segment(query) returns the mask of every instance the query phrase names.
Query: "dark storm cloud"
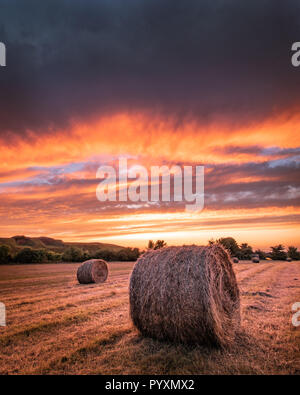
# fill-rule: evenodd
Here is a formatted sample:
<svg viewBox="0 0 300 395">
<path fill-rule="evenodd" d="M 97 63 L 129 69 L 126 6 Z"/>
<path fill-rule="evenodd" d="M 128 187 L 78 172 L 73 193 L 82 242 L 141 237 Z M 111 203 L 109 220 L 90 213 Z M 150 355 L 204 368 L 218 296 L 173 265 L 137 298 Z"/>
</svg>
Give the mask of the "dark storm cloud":
<svg viewBox="0 0 300 395">
<path fill-rule="evenodd" d="M 26 129 L 47 133 L 57 128 L 66 126 L 72 118 L 83 118 L 125 110 L 157 111 L 162 114 L 176 116 L 179 120 L 186 116 L 198 117 L 204 122 L 212 119 L 216 116 L 233 117 L 237 123 L 268 116 L 273 110 L 280 111 L 299 102 L 300 69 L 292 68 L 290 60 L 292 43 L 300 39 L 299 1 L 256 0 L 249 1 L 217 0 L 213 1 L 143 0 L 72 0 L 32 1 L 0 0 L 0 40 L 7 44 L 7 68 L 0 68 L 0 133 L 8 140 L 15 135 L 23 135 Z"/>
</svg>

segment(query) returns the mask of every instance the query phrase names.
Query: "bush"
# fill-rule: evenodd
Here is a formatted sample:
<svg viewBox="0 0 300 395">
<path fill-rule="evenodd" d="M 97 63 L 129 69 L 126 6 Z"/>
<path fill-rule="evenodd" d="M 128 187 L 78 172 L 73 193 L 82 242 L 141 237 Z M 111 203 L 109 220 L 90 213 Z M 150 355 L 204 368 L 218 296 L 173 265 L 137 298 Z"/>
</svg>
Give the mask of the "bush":
<svg viewBox="0 0 300 395">
<path fill-rule="evenodd" d="M 251 260 L 253 254 L 253 250 L 251 246 L 246 243 L 242 243 L 239 248 L 239 250 L 237 254 L 237 257 L 242 260 Z"/>
<path fill-rule="evenodd" d="M 46 250 L 46 255 L 48 263 L 49 262 L 58 262 L 62 261 L 62 254 L 53 252 L 54 251 Z"/>
<path fill-rule="evenodd" d="M 93 258 L 98 259 L 103 259 L 107 261 L 136 261 L 140 255 L 140 252 L 138 248 L 122 248 L 122 249 L 118 251 L 108 250 L 100 250 L 95 253 L 97 254 L 94 254 Z"/>
<path fill-rule="evenodd" d="M 119 260 L 128 261 L 135 261 L 139 258 L 140 254 L 140 252 L 138 248 L 124 248 L 124 249 L 120 251 L 120 253 L 121 255 Z"/>
<path fill-rule="evenodd" d="M 280 243 L 279 245 L 272 247 L 271 248 L 272 252 L 270 254 L 270 258 L 271 256 L 272 260 L 286 260 L 287 258 L 287 254 L 284 250 L 284 248 Z"/>
<path fill-rule="evenodd" d="M 29 247 L 26 247 L 19 251 L 15 257 L 15 262 L 20 263 L 40 263 L 48 261 L 47 254 L 48 253 L 44 250 L 35 250 Z"/>
<path fill-rule="evenodd" d="M 103 249 L 105 250 L 100 250 L 96 252 L 96 253 L 93 257 L 97 259 L 102 259 L 106 261 L 112 261 L 117 260 L 117 256 L 115 252 L 111 250 L 109 250 Z"/>
<path fill-rule="evenodd" d="M 235 239 L 231 237 L 226 237 L 228 238 L 221 238 L 216 241 L 216 243 L 219 243 L 223 245 L 229 252 L 231 256 L 238 256 L 239 251 L 239 247 Z"/>
<path fill-rule="evenodd" d="M 5 245 L 1 245 L 0 248 L 0 264 L 7 264 L 11 262 L 12 261 L 12 257 L 11 255 L 9 246 Z"/>
<path fill-rule="evenodd" d="M 297 249 L 297 247 L 291 246 L 288 247 L 288 251 L 287 253 L 288 257 L 292 259 L 293 260 L 300 260 L 300 253 Z"/>
<path fill-rule="evenodd" d="M 86 256 L 80 248 L 74 247 L 70 247 L 64 252 L 62 256 L 62 260 L 66 262 L 79 262 L 84 261 Z"/>
</svg>

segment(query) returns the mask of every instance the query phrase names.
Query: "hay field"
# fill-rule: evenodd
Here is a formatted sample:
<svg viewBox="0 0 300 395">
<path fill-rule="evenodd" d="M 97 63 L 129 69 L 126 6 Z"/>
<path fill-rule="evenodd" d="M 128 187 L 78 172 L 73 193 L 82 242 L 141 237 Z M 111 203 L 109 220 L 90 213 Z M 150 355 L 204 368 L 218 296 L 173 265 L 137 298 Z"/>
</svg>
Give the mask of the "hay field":
<svg viewBox="0 0 300 395">
<path fill-rule="evenodd" d="M 293 327 L 291 323 L 292 314 L 291 309 L 292 304 L 300 301 L 300 262 L 271 262 L 256 264 L 248 262 L 234 265 L 241 293 L 242 331 L 237 337 L 236 342 L 232 349 L 225 351 L 163 343 L 141 337 L 132 326 L 128 313 L 128 289 L 129 275 L 134 263 L 109 263 L 110 274 L 106 283 L 95 285 L 78 285 L 76 279 L 77 264 L 61 264 L 10 266 L 0 266 L 0 302 L 5 303 L 7 310 L 7 327 L 0 327 L 0 374 L 284 374 L 300 374 L 300 327 Z"/>
</svg>

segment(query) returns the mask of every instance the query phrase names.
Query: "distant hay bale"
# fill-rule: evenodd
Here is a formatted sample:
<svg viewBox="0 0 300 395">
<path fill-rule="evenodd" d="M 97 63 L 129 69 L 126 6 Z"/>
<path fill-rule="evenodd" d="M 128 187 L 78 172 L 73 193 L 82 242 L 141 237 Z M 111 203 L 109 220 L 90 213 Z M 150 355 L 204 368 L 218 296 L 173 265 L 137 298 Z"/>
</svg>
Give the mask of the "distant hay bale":
<svg viewBox="0 0 300 395">
<path fill-rule="evenodd" d="M 256 257 L 254 257 L 253 259 L 252 257 L 252 262 L 255 263 L 260 263 L 260 259 Z"/>
<path fill-rule="evenodd" d="M 77 278 L 79 282 L 79 283 L 83 284 L 96 283 L 101 283 L 106 281 L 108 274 L 108 268 L 107 264 L 104 260 L 100 259 L 92 259 L 82 263 L 80 267 L 78 268 L 77 273 Z"/>
<path fill-rule="evenodd" d="M 208 247 L 190 246 L 164 248 L 156 251 L 149 251 L 139 258 L 133 269 L 130 280 L 130 313 L 133 323 L 143 335 L 162 340 L 185 343 L 194 343 L 221 346 L 225 346 L 233 342 L 235 333 L 240 323 L 240 306 L 239 291 L 229 255 L 221 245 L 217 244 Z"/>
<path fill-rule="evenodd" d="M 232 259 L 233 263 L 239 263 L 239 259 L 235 257 L 233 258 Z"/>
<path fill-rule="evenodd" d="M 289 256 L 286 260 L 289 262 L 292 262 L 292 260 Z"/>
</svg>

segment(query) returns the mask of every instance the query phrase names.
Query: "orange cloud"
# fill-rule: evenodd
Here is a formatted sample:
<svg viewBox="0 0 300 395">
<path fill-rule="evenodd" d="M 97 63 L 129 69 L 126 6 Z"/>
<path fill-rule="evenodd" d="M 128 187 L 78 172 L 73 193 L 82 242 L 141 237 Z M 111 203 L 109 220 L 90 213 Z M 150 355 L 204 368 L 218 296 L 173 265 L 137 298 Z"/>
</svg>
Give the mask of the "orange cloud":
<svg viewBox="0 0 300 395">
<path fill-rule="evenodd" d="M 25 140 L 20 139 L 13 145 L 3 143 L 0 148 L 2 171 L 0 175 L 0 187 L 2 203 L 0 210 L 0 236 L 19 234 L 39 235 L 44 234 L 69 240 L 108 241 L 123 244 L 144 246 L 148 238 L 164 238 L 171 244 L 192 243 L 203 243 L 212 237 L 233 235 L 240 241 L 252 242 L 257 246 L 267 246 L 276 242 L 299 244 L 299 225 L 294 219 L 300 215 L 299 209 L 295 203 L 298 195 L 297 185 L 293 187 L 293 177 L 289 179 L 288 197 L 294 197 L 289 206 L 284 202 L 276 205 L 277 195 L 281 195 L 281 191 L 273 192 L 271 184 L 265 195 L 272 196 L 268 207 L 264 201 L 249 202 L 249 207 L 241 208 L 240 201 L 227 206 L 217 203 L 196 216 L 190 217 L 180 208 L 174 206 L 167 208 L 151 206 L 138 209 L 134 207 L 105 205 L 96 200 L 96 169 L 99 162 L 114 162 L 118 156 L 128 155 L 131 163 L 138 163 L 146 166 L 177 163 L 198 164 L 216 164 L 222 171 L 222 166 L 231 163 L 235 171 L 215 175 L 215 168 L 206 168 L 207 187 L 213 196 L 221 192 L 215 188 L 236 188 L 225 192 L 235 194 L 246 184 L 262 186 L 271 182 L 283 183 L 290 172 L 266 174 L 247 173 L 242 166 L 251 162 L 260 163 L 281 158 L 281 154 L 266 151 L 263 156 L 259 148 L 278 147 L 282 149 L 294 148 L 300 146 L 300 136 L 297 132 L 300 125 L 300 116 L 283 114 L 260 123 L 253 123 L 243 127 L 231 125 L 220 120 L 209 125 L 202 125 L 191 119 L 177 126 L 173 119 L 153 118 L 146 114 L 117 114 L 117 115 L 79 124 L 74 123 L 71 129 Z M 84 163 L 73 171 L 72 164 L 80 162 Z M 238 147 L 229 150 L 225 147 Z"/>
<path fill-rule="evenodd" d="M 228 145 L 236 145 L 240 146 L 257 145 L 264 147 L 277 146 L 283 148 L 295 147 L 300 145 L 300 136 L 298 132 L 300 124 L 300 116 L 284 114 L 261 122 L 239 127 L 220 121 L 202 125 L 193 120 L 187 120 L 184 124 L 177 125 L 173 119 L 151 118 L 144 114 L 119 114 L 109 117 L 104 117 L 97 121 L 78 124 L 74 123 L 72 128 L 47 135 L 35 136 L 28 140 L 19 139 L 14 145 L 2 143 L 0 150 L 2 161 L 2 170 L 6 171 L 38 165 L 48 166 L 72 162 L 102 155 L 120 155 L 124 154 L 148 156 L 152 160 L 159 158 L 175 161 L 191 161 L 205 163 L 220 163 L 233 161 L 244 162 L 251 160 L 264 161 L 267 157 L 261 158 L 254 153 L 233 153 L 229 155 L 215 150 Z"/>
</svg>

